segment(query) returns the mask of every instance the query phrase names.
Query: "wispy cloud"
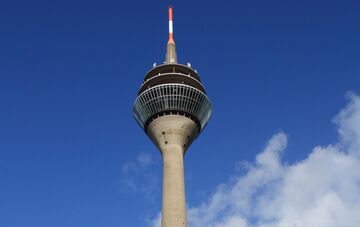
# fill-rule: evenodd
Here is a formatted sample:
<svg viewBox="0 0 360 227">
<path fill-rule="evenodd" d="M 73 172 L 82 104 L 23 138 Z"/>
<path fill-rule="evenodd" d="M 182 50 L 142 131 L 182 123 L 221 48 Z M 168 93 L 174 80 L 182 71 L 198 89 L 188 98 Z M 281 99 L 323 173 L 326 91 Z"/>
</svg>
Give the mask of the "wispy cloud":
<svg viewBox="0 0 360 227">
<path fill-rule="evenodd" d="M 188 209 L 188 221 L 190 227 L 306 227 L 310 226 L 323 227 L 356 227 L 360 225 L 360 97 L 350 92 L 348 96 L 349 103 L 333 120 L 338 127 L 339 137 L 339 142 L 325 146 L 317 146 L 310 152 L 307 158 L 292 164 L 286 164 L 281 158 L 281 153 L 285 151 L 287 144 L 288 136 L 281 132 L 274 135 L 268 142 L 263 151 L 256 156 L 255 163 L 247 163 L 245 174 L 235 176 L 235 180 L 219 185 L 208 199 L 199 205 Z M 159 216 L 153 219 L 153 226 L 159 226 Z"/>
<path fill-rule="evenodd" d="M 152 199 L 154 194 L 156 194 L 160 190 L 159 185 L 161 185 L 160 174 L 155 167 L 157 165 L 161 165 L 154 158 L 152 154 L 143 152 L 139 153 L 133 161 L 129 161 L 123 164 L 122 169 L 120 187 L 122 192 L 133 193 L 139 193 L 143 194 L 147 198 Z"/>
</svg>

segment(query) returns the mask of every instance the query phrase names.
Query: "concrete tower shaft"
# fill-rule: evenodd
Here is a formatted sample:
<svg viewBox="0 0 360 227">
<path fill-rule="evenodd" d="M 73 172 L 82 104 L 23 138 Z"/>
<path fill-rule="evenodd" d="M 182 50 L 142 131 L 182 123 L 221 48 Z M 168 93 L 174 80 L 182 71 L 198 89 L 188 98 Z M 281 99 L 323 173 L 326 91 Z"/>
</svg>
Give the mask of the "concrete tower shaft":
<svg viewBox="0 0 360 227">
<path fill-rule="evenodd" d="M 188 65 L 177 64 L 177 60 L 175 44 L 173 37 L 173 11 L 171 7 L 169 9 L 169 39 L 167 44 L 166 63 L 155 67 L 147 73 L 136 98 L 133 109 L 134 117 L 160 151 L 163 158 L 163 182 L 162 205 L 162 227 L 187 227 L 186 214 L 186 205 L 184 179 L 184 167 L 183 162 L 184 154 L 195 138 L 197 138 L 207 124 L 211 114 L 211 105 L 197 72 Z"/>
<path fill-rule="evenodd" d="M 163 159 L 163 180 L 162 203 L 162 227 L 187 227 L 186 208 L 186 203 L 184 179 L 184 167 L 183 158 L 186 150 L 198 134 L 198 128 L 194 121 L 186 117 L 178 115 L 167 115 L 162 117 L 158 118 L 151 122 L 147 130 L 148 135 L 161 152 Z"/>
</svg>

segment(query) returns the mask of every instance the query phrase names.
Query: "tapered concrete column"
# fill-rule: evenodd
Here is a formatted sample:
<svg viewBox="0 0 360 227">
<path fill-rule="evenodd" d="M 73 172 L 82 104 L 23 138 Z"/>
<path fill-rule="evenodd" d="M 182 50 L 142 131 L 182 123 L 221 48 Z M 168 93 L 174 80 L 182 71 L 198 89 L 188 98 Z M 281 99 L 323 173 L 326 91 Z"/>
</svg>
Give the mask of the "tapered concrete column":
<svg viewBox="0 0 360 227">
<path fill-rule="evenodd" d="M 186 214 L 185 189 L 184 184 L 184 162 L 183 160 L 185 152 L 195 138 L 198 132 L 197 125 L 190 119 L 184 116 L 176 115 L 167 115 L 158 118 L 151 122 L 146 132 L 159 149 L 163 158 L 163 181 L 162 204 L 162 227 L 187 227 Z"/>
<path fill-rule="evenodd" d="M 162 204 L 162 227 L 186 227 L 186 201 L 185 197 L 184 176 L 183 154 L 184 152 L 182 147 L 177 145 L 169 145 L 162 151 L 163 157 L 163 181 Z"/>
</svg>

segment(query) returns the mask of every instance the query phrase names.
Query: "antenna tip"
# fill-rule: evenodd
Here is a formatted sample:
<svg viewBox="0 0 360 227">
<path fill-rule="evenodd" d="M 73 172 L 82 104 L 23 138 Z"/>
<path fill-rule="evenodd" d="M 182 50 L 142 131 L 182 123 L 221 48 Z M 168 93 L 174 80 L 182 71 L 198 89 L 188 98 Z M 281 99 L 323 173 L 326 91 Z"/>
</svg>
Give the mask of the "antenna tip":
<svg viewBox="0 0 360 227">
<path fill-rule="evenodd" d="M 169 9 L 169 20 L 172 20 L 173 18 L 173 10 L 172 6 L 169 6 L 168 11 Z"/>
</svg>

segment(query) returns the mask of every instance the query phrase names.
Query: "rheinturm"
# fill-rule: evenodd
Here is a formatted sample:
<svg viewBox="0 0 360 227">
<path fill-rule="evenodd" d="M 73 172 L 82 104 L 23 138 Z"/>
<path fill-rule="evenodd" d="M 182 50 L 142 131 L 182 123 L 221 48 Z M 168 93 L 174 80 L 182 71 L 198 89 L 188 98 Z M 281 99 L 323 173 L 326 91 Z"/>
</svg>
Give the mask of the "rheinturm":
<svg viewBox="0 0 360 227">
<path fill-rule="evenodd" d="M 187 227 L 184 176 L 184 166 L 183 162 L 185 153 L 194 139 L 198 137 L 206 125 L 211 115 L 211 104 L 206 94 L 205 88 L 202 84 L 197 71 L 191 68 L 190 64 L 184 65 L 177 62 L 176 48 L 173 35 L 173 9 L 169 6 L 169 38 L 167 44 L 166 59 L 165 63 L 154 67 L 147 73 L 138 92 L 133 108 L 133 113 L 136 120 L 160 151 L 163 159 L 162 211 L 162 227 Z"/>
</svg>

